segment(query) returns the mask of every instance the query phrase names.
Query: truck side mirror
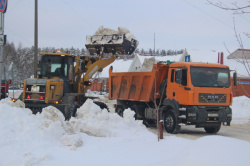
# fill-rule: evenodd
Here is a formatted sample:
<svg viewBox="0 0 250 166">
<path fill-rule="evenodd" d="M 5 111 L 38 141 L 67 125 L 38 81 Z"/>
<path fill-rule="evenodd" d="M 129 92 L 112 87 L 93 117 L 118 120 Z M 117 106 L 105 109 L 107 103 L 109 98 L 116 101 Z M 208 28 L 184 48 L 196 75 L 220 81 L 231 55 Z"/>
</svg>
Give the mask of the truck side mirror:
<svg viewBox="0 0 250 166">
<path fill-rule="evenodd" d="M 234 86 L 237 86 L 237 73 L 235 71 L 233 74 Z"/>
<path fill-rule="evenodd" d="M 182 80 L 182 69 L 176 69 L 175 71 L 176 73 L 175 78 L 175 82 L 179 84 L 181 84 Z"/>
</svg>

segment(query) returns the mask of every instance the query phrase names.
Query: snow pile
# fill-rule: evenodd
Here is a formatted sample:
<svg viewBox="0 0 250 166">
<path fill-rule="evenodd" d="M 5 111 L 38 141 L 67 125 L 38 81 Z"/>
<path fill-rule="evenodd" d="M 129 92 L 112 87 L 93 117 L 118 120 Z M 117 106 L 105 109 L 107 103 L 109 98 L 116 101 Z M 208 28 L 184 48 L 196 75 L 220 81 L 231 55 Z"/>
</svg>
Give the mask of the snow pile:
<svg viewBox="0 0 250 166">
<path fill-rule="evenodd" d="M 250 98 L 249 98 L 245 96 L 242 96 L 238 97 L 234 97 L 233 100 L 233 105 L 231 106 L 233 115 L 232 123 L 247 123 L 250 119 Z"/>
<path fill-rule="evenodd" d="M 142 134 L 141 133 L 145 134 L 145 132 L 148 132 L 145 126 L 142 123 L 142 121 L 135 121 L 134 114 L 134 112 L 129 109 L 125 110 L 124 114 L 124 118 L 120 117 L 118 114 L 114 114 L 110 113 L 105 109 L 101 110 L 101 108 L 92 102 L 94 101 L 90 99 L 88 99 L 84 104 L 82 107 L 77 110 L 77 116 L 76 118 L 72 118 L 69 122 L 70 127 L 74 134 L 75 133 L 82 132 L 93 136 L 102 137 L 131 137 L 129 136 L 137 137 Z M 148 133 L 148 137 L 153 136 L 153 135 L 154 134 Z"/>
<path fill-rule="evenodd" d="M 6 98 L 1 100 L 0 99 L 0 104 L 6 104 L 13 107 L 21 108 L 25 108 L 25 105 L 22 101 L 18 100 L 15 102 L 12 101 L 11 98 Z"/>
<path fill-rule="evenodd" d="M 81 140 L 77 140 L 74 142 L 71 141 L 71 144 L 67 143 L 67 144 L 64 143 L 64 137 L 68 137 L 69 133 L 68 128 L 63 115 L 59 110 L 51 106 L 44 108 L 41 114 L 40 113 L 36 114 L 37 115 L 32 114 L 31 110 L 23 107 L 24 103 L 19 100 L 14 104 L 9 97 L 5 99 L 0 101 L 0 112 L 2 116 L 0 118 L 1 123 L 0 126 L 0 130 L 3 132 L 0 137 L 5 137 L 0 140 L 4 142 L 3 140 L 14 141 L 17 137 L 19 141 L 16 142 L 15 141 L 16 145 L 20 141 L 25 143 L 31 143 L 38 144 L 38 142 L 42 144 L 47 144 L 47 139 L 54 143 L 59 145 L 61 139 L 63 144 L 64 144 L 73 148 L 77 147 L 81 145 Z M 72 135 L 73 139 L 76 137 Z M 35 134 L 35 139 L 34 137 Z"/>
<path fill-rule="evenodd" d="M 143 63 L 142 66 L 141 71 L 145 72 L 149 71 L 153 71 L 152 70 L 153 65 L 157 63 L 158 61 L 154 58 L 156 57 L 153 57 L 149 58 L 145 58 Z"/>
<path fill-rule="evenodd" d="M 21 108 L 22 104 L 18 104 L 12 103 L 10 99 L 5 99 L 0 101 L 0 161 L 0 165 L 16 166 L 21 165 L 29 166 L 40 165 L 48 166 L 61 165 L 61 166 L 72 165 L 78 166 L 85 165 L 107 165 L 112 166 L 119 165 L 123 166 L 152 165 L 209 165 L 213 164 L 222 165 L 240 165 L 247 166 L 250 162 L 249 156 L 250 150 L 250 142 L 219 136 L 208 136 L 195 140 L 190 140 L 173 136 L 168 136 L 159 142 L 157 140 L 157 136 L 150 132 L 143 126 L 141 122 L 134 119 L 134 113 L 130 110 L 125 110 L 123 118 L 114 113 L 109 113 L 106 109 L 102 110 L 94 104 L 92 100 L 87 100 L 85 104 L 77 110 L 77 117 L 65 122 L 62 113 L 53 107 L 46 107 L 41 114 L 33 115 L 29 109 Z M 250 108 L 246 103 L 250 101 L 242 98 L 243 107 Z M 236 105 L 235 108 L 240 111 L 241 107 Z M 249 109 L 245 111 L 249 112 Z"/>
</svg>

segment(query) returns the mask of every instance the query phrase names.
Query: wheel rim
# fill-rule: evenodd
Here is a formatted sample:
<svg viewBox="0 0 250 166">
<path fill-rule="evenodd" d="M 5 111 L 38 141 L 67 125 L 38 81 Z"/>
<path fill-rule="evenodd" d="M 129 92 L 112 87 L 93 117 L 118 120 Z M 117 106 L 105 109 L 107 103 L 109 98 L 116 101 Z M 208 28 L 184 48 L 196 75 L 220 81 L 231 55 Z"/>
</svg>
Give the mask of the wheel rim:
<svg viewBox="0 0 250 166">
<path fill-rule="evenodd" d="M 172 128 L 174 124 L 174 120 L 172 116 L 170 115 L 169 114 L 166 118 L 165 122 L 166 126 L 168 129 L 172 129 Z"/>
</svg>

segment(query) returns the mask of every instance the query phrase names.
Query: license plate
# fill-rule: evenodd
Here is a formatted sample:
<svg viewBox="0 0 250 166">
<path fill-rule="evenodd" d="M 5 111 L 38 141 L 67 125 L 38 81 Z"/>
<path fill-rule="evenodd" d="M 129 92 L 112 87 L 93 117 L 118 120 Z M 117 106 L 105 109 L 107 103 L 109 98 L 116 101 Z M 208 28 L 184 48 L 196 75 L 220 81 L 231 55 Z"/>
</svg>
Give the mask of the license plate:
<svg viewBox="0 0 250 166">
<path fill-rule="evenodd" d="M 218 117 L 218 114 L 214 113 L 210 113 L 209 112 L 208 117 Z"/>
</svg>

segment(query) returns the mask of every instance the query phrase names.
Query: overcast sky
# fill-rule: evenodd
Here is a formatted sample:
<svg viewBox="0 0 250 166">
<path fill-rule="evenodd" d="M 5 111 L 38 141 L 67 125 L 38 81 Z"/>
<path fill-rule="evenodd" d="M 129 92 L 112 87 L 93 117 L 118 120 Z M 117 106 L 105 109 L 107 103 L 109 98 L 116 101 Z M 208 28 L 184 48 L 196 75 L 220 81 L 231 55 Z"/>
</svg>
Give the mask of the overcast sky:
<svg viewBox="0 0 250 166">
<path fill-rule="evenodd" d="M 92 35 L 101 26 L 114 29 L 116 30 L 119 26 L 128 28 L 139 42 L 138 48 L 143 48 L 147 50 L 154 47 L 154 32 L 156 49 L 171 49 L 175 50 L 180 49 L 206 49 L 218 51 L 225 50 L 224 42 L 230 51 L 237 49 L 239 45 L 234 36 L 233 16 L 235 18 L 236 26 L 238 33 L 240 33 L 243 41 L 244 47 L 250 49 L 250 39 L 247 39 L 243 32 L 250 32 L 250 14 L 240 15 L 235 15 L 230 11 L 222 10 L 208 4 L 207 0 L 42 0 L 38 1 L 38 19 L 39 24 L 38 47 L 54 47 L 58 48 L 65 47 L 85 48 L 86 35 Z M 5 24 L 4 29 L 8 42 L 14 42 L 17 47 L 20 42 L 24 46 L 30 46 L 34 45 L 34 0 L 8 0 L 8 7 L 5 16 Z M 247 3 L 247 0 L 233 0 L 243 5 Z M 232 0 L 221 0 L 224 4 L 229 5 Z M 217 0 L 212 1 L 217 2 Z"/>
</svg>

